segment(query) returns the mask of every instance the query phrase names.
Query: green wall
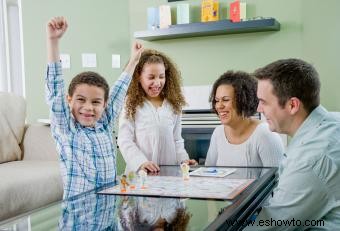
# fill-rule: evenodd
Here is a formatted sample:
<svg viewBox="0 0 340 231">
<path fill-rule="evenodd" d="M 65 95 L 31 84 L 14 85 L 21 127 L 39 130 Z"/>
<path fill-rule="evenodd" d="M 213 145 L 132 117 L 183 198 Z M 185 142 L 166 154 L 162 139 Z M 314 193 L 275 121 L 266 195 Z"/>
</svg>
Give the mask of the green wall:
<svg viewBox="0 0 340 231">
<path fill-rule="evenodd" d="M 257 68 L 278 59 L 292 57 L 302 58 L 314 64 L 320 73 L 322 85 L 321 98 L 322 104 L 330 110 L 340 111 L 340 92 L 338 88 L 340 81 L 339 75 L 340 71 L 339 59 L 340 49 L 338 43 L 340 39 L 340 15 L 338 11 L 340 7 L 340 1 L 336 0 L 321 1 L 317 0 L 247 0 L 247 17 L 254 17 L 259 16 L 276 18 L 281 24 L 281 31 L 225 35 L 167 40 L 149 42 L 143 41 L 146 47 L 158 49 L 168 54 L 178 65 L 182 73 L 184 85 L 200 85 L 211 84 L 221 74 L 227 70 L 243 70 L 251 72 Z M 174 15 L 177 2 L 168 3 L 167 0 L 102 0 L 98 1 L 86 0 L 32 0 L 22 2 L 25 69 L 26 79 L 26 96 L 28 104 L 28 122 L 34 122 L 39 118 L 48 118 L 48 108 L 44 99 L 44 79 L 46 68 L 45 24 L 53 16 L 65 15 L 69 22 L 69 28 L 61 43 L 61 52 L 71 54 L 71 69 L 64 70 L 65 77 L 67 84 L 75 74 L 88 69 L 81 68 L 81 53 L 97 53 L 97 68 L 90 69 L 98 72 L 105 76 L 109 83 L 114 83 L 122 69 L 111 69 L 111 54 L 116 53 L 121 54 L 121 63 L 122 67 L 127 61 L 130 53 L 130 45 L 133 40 L 133 32 L 147 29 L 147 7 L 169 4 Z M 195 0 L 183 1 L 190 3 L 191 7 L 192 22 L 198 22 L 200 18 L 200 0 Z M 227 18 L 228 14 L 227 6 L 232 0 L 220 0 L 220 18 Z M 118 173 L 122 172 L 124 168 L 124 161 L 118 153 Z"/>
<path fill-rule="evenodd" d="M 292 57 L 304 59 L 309 62 L 313 63 L 319 72 L 322 84 L 321 97 L 322 104 L 330 110 L 340 111 L 340 92 L 338 88 L 340 81 L 339 77 L 340 69 L 339 60 L 340 48 L 338 44 L 340 40 L 340 15 L 338 11 L 340 7 L 340 1 L 336 0 L 319 1 L 318 0 L 244 0 L 247 4 L 247 17 L 254 17 L 259 16 L 276 18 L 281 24 L 281 30 L 276 32 L 264 32 L 213 36 L 145 42 L 146 47 L 158 49 L 168 54 L 180 67 L 185 85 L 192 85 L 211 84 L 222 73 L 230 69 L 236 70 L 253 71 L 257 68 L 281 58 L 288 58 Z M 134 36 L 132 32 L 146 29 L 146 7 L 168 4 L 167 0 L 129 0 L 130 36 Z M 193 22 L 199 21 L 200 1 L 196 0 L 183 1 L 191 4 Z M 226 18 L 228 12 L 225 8 L 232 0 L 220 0 L 220 18 Z M 178 2 L 169 3 L 174 10 Z"/>
<path fill-rule="evenodd" d="M 246 0 L 248 17 L 262 16 L 267 17 L 275 17 L 281 24 L 281 30 L 276 32 L 264 32 L 226 35 L 143 42 L 146 47 L 158 49 L 168 54 L 178 64 L 183 76 L 183 84 L 191 85 L 211 84 L 220 74 L 229 69 L 251 71 L 270 62 L 280 58 L 297 57 L 313 63 L 320 73 L 322 84 L 321 99 L 323 104 L 330 110 L 340 110 L 340 92 L 337 88 L 340 84 L 338 74 L 340 70 L 339 59 L 340 47 L 338 43 L 340 39 L 340 15 L 337 11 L 340 7 L 340 1 L 336 0 L 319 1 L 315 0 Z M 116 53 L 121 54 L 121 65 L 127 62 L 134 30 L 146 30 L 146 7 L 169 4 L 174 14 L 177 2 L 169 3 L 165 0 L 102 0 L 98 2 L 89 0 L 32 0 L 22 2 L 24 49 L 26 84 L 26 95 L 28 103 L 28 121 L 33 122 L 40 118 L 48 118 L 48 109 L 44 100 L 44 87 L 43 80 L 46 70 L 45 24 L 52 16 L 65 15 L 69 22 L 69 28 L 61 43 L 61 52 L 71 54 L 71 69 L 64 70 L 65 77 L 67 84 L 75 74 L 90 68 L 81 68 L 81 53 L 97 53 L 97 68 L 89 69 L 101 73 L 111 84 L 117 78 L 122 69 L 111 69 L 111 54 Z M 196 0 L 180 1 L 191 3 L 192 22 L 198 22 L 200 15 L 200 1 Z M 226 18 L 228 14 L 226 8 L 232 0 L 220 0 L 220 18 Z"/>
<path fill-rule="evenodd" d="M 60 48 L 62 53 L 68 53 L 71 57 L 71 68 L 64 70 L 65 78 L 68 85 L 71 78 L 81 71 L 90 70 L 98 72 L 104 76 L 111 85 L 119 76 L 121 69 L 111 69 L 111 54 L 121 54 L 121 67 L 127 62 L 130 51 L 128 4 L 127 0 L 102 0 L 98 1 L 88 0 L 60 0 L 56 1 L 48 0 L 31 0 L 22 2 L 24 50 L 26 89 L 26 97 L 28 104 L 28 122 L 34 122 L 39 118 L 48 118 L 48 108 L 44 99 L 44 79 L 46 71 L 46 50 L 45 27 L 46 23 L 51 17 L 58 16 L 65 16 L 70 24 L 67 32 L 62 39 Z M 97 53 L 97 68 L 82 68 L 81 63 L 81 53 Z"/>
<path fill-rule="evenodd" d="M 336 0 L 319 1 L 315 0 L 304 0 L 303 9 L 301 13 L 302 22 L 303 22 L 301 30 L 302 38 L 302 54 L 305 59 L 313 63 L 319 72 L 321 79 L 322 86 L 321 93 L 321 103 L 325 105 L 328 110 L 340 111 L 340 93 L 339 89 L 340 83 L 340 47 L 339 43 L 340 39 L 340 16 L 339 12 L 340 6 L 340 1 Z"/>
</svg>

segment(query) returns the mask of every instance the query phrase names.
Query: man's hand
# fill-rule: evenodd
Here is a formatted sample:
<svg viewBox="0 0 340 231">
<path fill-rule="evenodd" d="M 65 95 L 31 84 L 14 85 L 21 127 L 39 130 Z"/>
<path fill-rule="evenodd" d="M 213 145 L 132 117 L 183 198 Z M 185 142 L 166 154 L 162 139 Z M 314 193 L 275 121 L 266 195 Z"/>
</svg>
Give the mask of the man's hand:
<svg viewBox="0 0 340 231">
<path fill-rule="evenodd" d="M 68 25 L 66 19 L 63 17 L 54 17 L 48 22 L 46 28 L 47 38 L 51 40 L 60 39 L 63 35 L 67 29 Z"/>
<path fill-rule="evenodd" d="M 159 166 L 151 161 L 146 161 L 148 162 L 143 163 L 140 168 L 142 170 L 153 173 L 159 172 L 160 170 Z"/>
</svg>

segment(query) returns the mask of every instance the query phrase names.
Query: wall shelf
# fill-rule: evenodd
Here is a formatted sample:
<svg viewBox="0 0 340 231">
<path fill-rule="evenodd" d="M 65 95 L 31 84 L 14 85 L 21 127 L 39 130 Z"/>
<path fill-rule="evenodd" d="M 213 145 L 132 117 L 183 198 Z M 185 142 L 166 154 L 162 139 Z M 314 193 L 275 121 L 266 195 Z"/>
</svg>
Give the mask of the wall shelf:
<svg viewBox="0 0 340 231">
<path fill-rule="evenodd" d="M 276 19 L 272 18 L 266 18 L 264 19 L 259 19 L 237 22 L 239 23 L 233 23 L 229 20 L 222 20 L 214 22 L 182 24 L 176 25 L 172 25 L 166 29 L 159 29 L 143 31 L 138 31 L 134 32 L 134 38 L 149 41 L 192 37 L 205 36 L 221 35 L 226 34 L 247 33 L 251 32 L 272 31 L 276 31 L 280 30 L 280 23 Z"/>
</svg>

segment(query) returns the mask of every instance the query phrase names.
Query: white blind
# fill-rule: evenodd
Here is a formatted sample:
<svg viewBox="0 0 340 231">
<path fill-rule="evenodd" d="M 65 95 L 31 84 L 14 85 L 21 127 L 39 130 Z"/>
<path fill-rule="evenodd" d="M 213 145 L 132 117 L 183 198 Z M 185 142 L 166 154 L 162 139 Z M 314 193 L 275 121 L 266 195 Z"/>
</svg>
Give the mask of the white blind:
<svg viewBox="0 0 340 231">
<path fill-rule="evenodd" d="M 8 91 L 8 85 L 6 75 L 7 77 L 7 65 L 6 56 L 7 58 L 6 52 L 7 44 L 5 36 L 5 32 L 6 30 L 5 25 L 5 20 L 7 17 L 7 10 L 5 10 L 6 6 L 6 1 L 4 0 L 0 0 L 0 91 Z"/>
<path fill-rule="evenodd" d="M 0 54 L 0 91 L 11 92 L 24 96 L 25 89 L 24 88 L 23 55 L 21 29 L 20 15 L 19 4 L 18 0 L 0 0 L 0 43 L 1 47 Z"/>
</svg>

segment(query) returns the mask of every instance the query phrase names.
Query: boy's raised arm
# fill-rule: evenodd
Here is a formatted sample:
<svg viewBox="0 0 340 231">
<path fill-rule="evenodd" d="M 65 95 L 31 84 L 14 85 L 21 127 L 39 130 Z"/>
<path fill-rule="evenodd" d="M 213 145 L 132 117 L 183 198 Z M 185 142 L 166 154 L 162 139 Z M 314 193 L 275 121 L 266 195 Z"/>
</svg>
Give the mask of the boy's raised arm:
<svg viewBox="0 0 340 231">
<path fill-rule="evenodd" d="M 123 106 L 125 97 L 131 80 L 136 67 L 143 51 L 143 47 L 141 43 L 134 42 L 131 49 L 131 55 L 129 61 L 122 74 L 119 78 L 111 88 L 109 98 L 107 103 L 106 112 L 103 116 L 103 121 L 108 124 L 114 125 L 113 121 L 118 117 Z"/>
<path fill-rule="evenodd" d="M 46 25 L 47 54 L 47 62 L 48 60 L 47 72 L 45 78 L 45 87 L 46 101 L 50 108 L 51 127 L 57 126 L 61 129 L 68 131 L 69 127 L 70 116 L 70 112 L 67 104 L 65 95 L 64 82 L 62 76 L 62 72 L 59 54 L 59 41 L 65 32 L 67 28 L 67 23 L 65 17 L 55 17 L 50 19 Z"/>
<path fill-rule="evenodd" d="M 47 57 L 48 63 L 58 62 L 60 58 L 59 57 L 59 40 L 63 35 L 67 29 L 67 22 L 65 18 L 63 17 L 54 17 L 54 18 L 50 20 L 47 24 L 46 28 L 47 42 Z"/>
<path fill-rule="evenodd" d="M 141 54 L 143 50 L 144 49 L 142 44 L 138 42 L 134 42 L 131 49 L 131 56 L 128 64 L 125 68 L 124 71 L 126 72 L 131 76 L 133 75 L 135 68 L 138 63 L 141 56 Z"/>
</svg>

